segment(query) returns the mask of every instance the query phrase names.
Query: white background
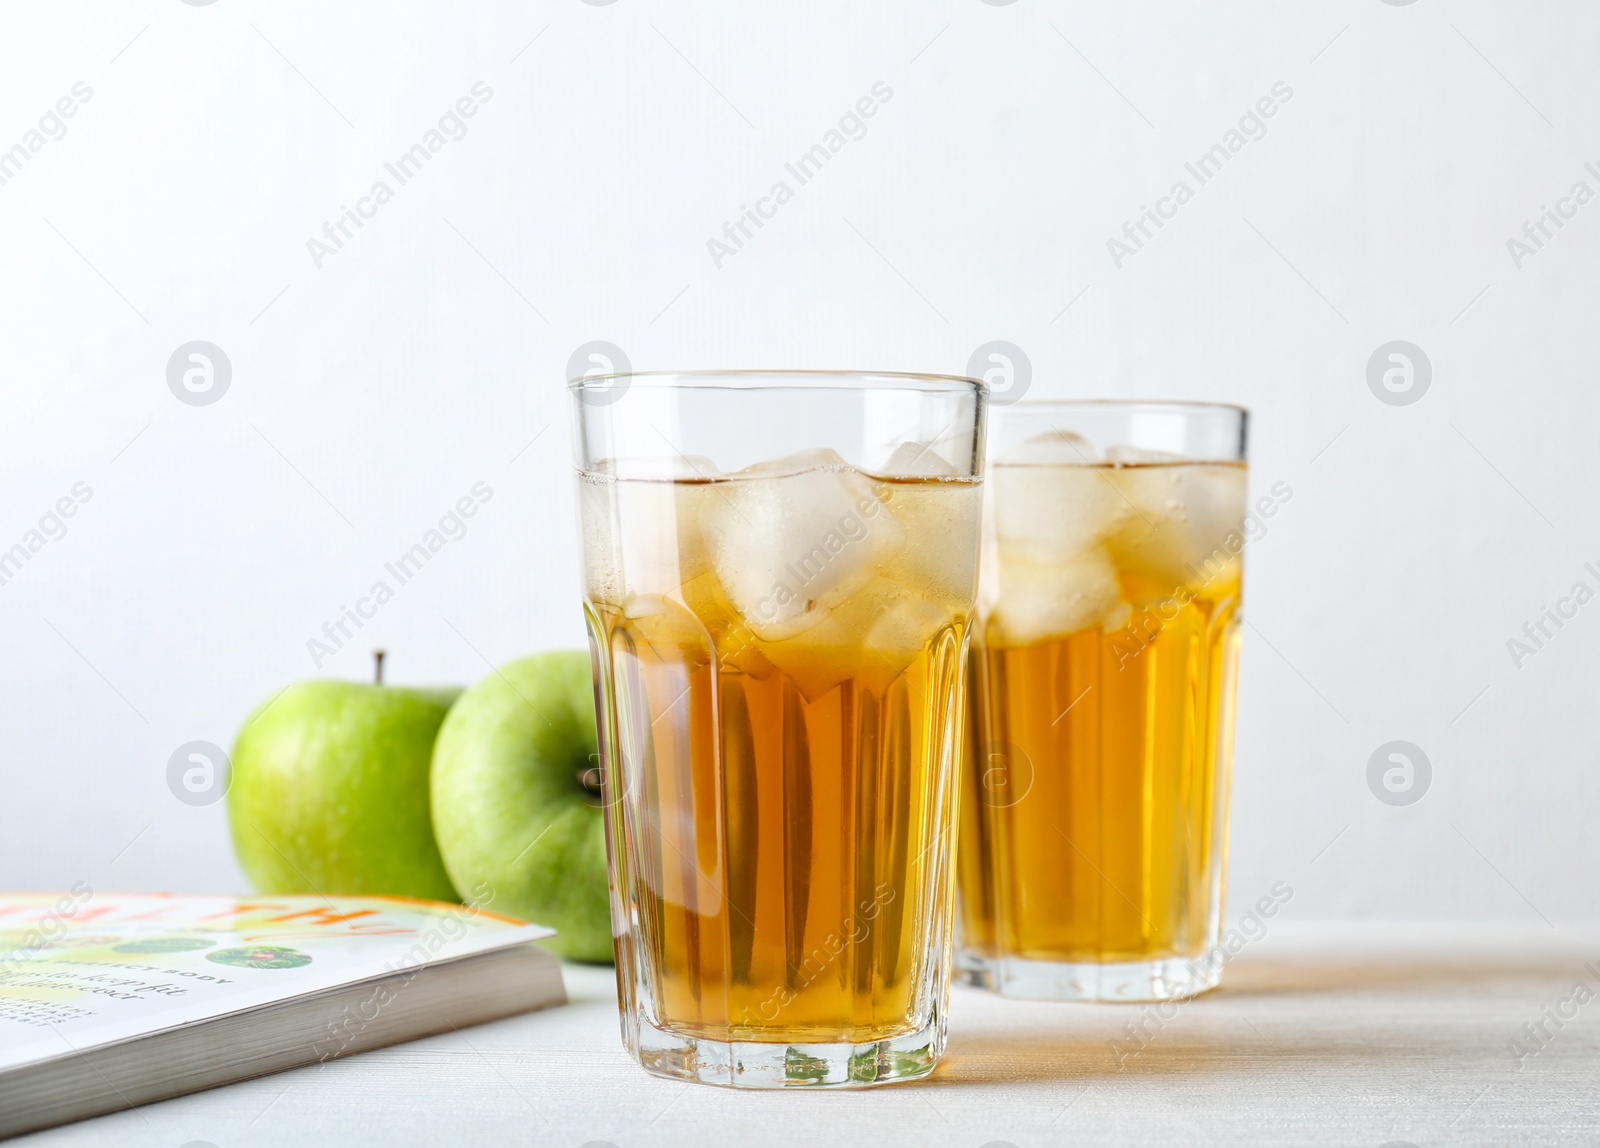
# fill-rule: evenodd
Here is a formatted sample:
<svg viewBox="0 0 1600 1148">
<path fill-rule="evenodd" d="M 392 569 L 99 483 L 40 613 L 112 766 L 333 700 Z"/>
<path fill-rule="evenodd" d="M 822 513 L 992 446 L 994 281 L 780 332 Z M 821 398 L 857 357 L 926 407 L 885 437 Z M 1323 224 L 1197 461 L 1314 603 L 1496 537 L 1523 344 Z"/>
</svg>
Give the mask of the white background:
<svg viewBox="0 0 1600 1148">
<path fill-rule="evenodd" d="M 973 349 L 996 338 L 1025 348 L 1037 396 L 1145 396 L 1239 401 L 1253 408 L 1253 486 L 1287 482 L 1294 494 L 1250 552 L 1231 872 L 1236 906 L 1287 880 L 1298 916 L 1494 917 L 1531 930 L 1599 916 L 1595 701 L 1600 605 L 1590 604 L 1519 670 L 1505 643 L 1600 560 L 1593 335 L 1600 206 L 1587 206 L 1519 270 L 1505 243 L 1600 161 L 1600 10 L 1576 0 L 1527 6 L 1467 0 L 1093 4 L 941 2 L 672 5 L 634 1 L 470 4 L 111 0 L 6 6 L 0 18 L 0 149 L 11 147 L 79 80 L 94 96 L 0 191 L 0 550 L 15 542 L 78 481 L 94 495 L 0 593 L 0 888 L 239 889 L 222 804 L 191 808 L 168 790 L 167 759 L 192 739 L 228 745 L 244 714 L 284 683 L 316 673 L 306 643 L 479 480 L 493 500 L 321 673 L 364 678 L 371 646 L 388 647 L 393 681 L 468 683 L 514 655 L 582 643 L 565 396 L 567 358 L 588 339 L 618 343 L 636 367 L 821 366 L 964 372 Z M 880 80 L 893 91 L 869 126 L 720 270 L 706 244 Z M 319 270 L 306 243 L 481 80 L 494 94 L 453 142 Z M 1120 270 L 1106 244 L 1280 80 L 1294 95 L 1251 143 Z M 1380 804 L 1365 781 L 1369 755 L 1396 738 L 1425 749 L 1432 788 L 1409 808 Z M 195 338 L 225 349 L 233 383 L 214 406 L 185 406 L 166 386 L 168 357 Z M 1396 338 L 1424 348 L 1434 380 L 1415 405 L 1387 406 L 1366 385 L 1368 356 Z"/>
</svg>

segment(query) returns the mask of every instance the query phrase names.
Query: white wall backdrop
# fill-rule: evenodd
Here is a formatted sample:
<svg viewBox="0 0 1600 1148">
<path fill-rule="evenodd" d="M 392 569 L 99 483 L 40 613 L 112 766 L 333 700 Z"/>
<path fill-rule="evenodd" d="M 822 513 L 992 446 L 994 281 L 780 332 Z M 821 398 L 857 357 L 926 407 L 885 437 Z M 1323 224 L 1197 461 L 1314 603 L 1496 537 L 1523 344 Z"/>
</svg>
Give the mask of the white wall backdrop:
<svg viewBox="0 0 1600 1148">
<path fill-rule="evenodd" d="M 0 21 L 0 297 L 0 548 L 39 546 L 0 574 L 0 887 L 238 889 L 222 804 L 186 805 L 168 788 L 168 758 L 190 740 L 228 745 L 244 714 L 285 682 L 319 673 L 365 678 L 372 646 L 389 649 L 391 680 L 470 682 L 519 653 L 582 642 L 565 396 L 568 357 L 591 339 L 616 343 L 635 368 L 771 365 L 965 372 L 974 349 L 997 338 L 1024 349 L 1034 394 L 1238 400 L 1254 409 L 1253 486 L 1287 482 L 1294 495 L 1250 552 L 1231 874 L 1240 898 L 1287 880 L 1300 916 L 1488 916 L 1535 929 L 1600 916 L 1596 700 L 1600 605 L 1584 605 L 1519 660 L 1507 644 L 1580 582 L 1600 590 L 1595 323 L 1600 232 L 1600 9 L 1579 0 L 1513 6 L 1486 0 L 1146 3 L 949 0 L 669 5 L 658 0 L 325 4 L 302 0 L 100 0 L 4 6 Z M 494 495 L 456 539 L 319 670 L 306 644 L 479 481 Z M 1393 807 L 1368 788 L 1368 759 L 1391 740 L 1420 746 L 1432 769 L 1422 800 Z M 194 339 L 223 349 L 232 377 L 216 402 L 193 406 L 168 387 L 168 360 Z M 1373 352 L 1398 339 L 1420 348 L 1432 380 L 1382 401 L 1367 380 Z M 785 177 L 795 193 L 731 256 L 707 243 Z M 783 167 L 819 143 L 864 96 L 875 109 L 803 187 Z M 385 168 L 420 142 L 430 158 L 403 185 Z M 1219 143 L 1228 158 L 1203 185 L 1187 168 Z M 1146 207 L 1172 216 L 1114 256 Z M 356 208 L 369 215 L 334 247 L 323 228 Z"/>
</svg>

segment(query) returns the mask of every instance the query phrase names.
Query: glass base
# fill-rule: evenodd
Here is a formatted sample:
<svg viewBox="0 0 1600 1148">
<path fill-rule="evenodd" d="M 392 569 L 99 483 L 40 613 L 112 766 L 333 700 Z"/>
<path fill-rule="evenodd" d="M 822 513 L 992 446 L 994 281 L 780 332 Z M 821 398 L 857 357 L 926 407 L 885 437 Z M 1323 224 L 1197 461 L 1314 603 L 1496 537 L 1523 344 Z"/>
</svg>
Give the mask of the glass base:
<svg viewBox="0 0 1600 1148">
<path fill-rule="evenodd" d="M 1220 983 L 1223 962 L 1198 958 L 1170 957 L 1145 961 L 1109 963 L 1040 961 L 1014 957 L 992 958 L 964 951 L 957 958 L 957 976 L 964 983 L 993 991 L 1003 996 L 1026 999 L 1101 1002 L 1149 1002 L 1185 999 L 1212 989 Z"/>
<path fill-rule="evenodd" d="M 643 1022 L 639 1025 L 636 1055 L 642 1067 L 654 1074 L 694 1082 L 741 1088 L 842 1088 L 865 1087 L 921 1078 L 932 1072 L 945 1042 L 945 1020 L 939 1013 L 932 1023 L 915 1033 L 867 1043 L 724 1042 L 688 1036 Z"/>
</svg>

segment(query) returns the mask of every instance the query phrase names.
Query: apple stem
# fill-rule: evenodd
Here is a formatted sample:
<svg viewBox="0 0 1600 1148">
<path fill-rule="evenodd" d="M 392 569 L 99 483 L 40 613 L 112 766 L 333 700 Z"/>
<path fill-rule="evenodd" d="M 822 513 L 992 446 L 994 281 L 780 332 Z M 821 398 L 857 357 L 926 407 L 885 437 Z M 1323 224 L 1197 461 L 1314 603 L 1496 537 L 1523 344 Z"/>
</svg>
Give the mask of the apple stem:
<svg viewBox="0 0 1600 1148">
<path fill-rule="evenodd" d="M 591 806 L 602 807 L 604 803 L 603 769 L 599 762 L 599 754 L 590 755 L 592 764 L 577 771 L 578 781 L 585 791 L 585 799 Z"/>
<path fill-rule="evenodd" d="M 379 649 L 374 651 L 374 684 L 379 685 L 383 685 L 383 666 L 385 655 L 385 650 Z"/>
</svg>

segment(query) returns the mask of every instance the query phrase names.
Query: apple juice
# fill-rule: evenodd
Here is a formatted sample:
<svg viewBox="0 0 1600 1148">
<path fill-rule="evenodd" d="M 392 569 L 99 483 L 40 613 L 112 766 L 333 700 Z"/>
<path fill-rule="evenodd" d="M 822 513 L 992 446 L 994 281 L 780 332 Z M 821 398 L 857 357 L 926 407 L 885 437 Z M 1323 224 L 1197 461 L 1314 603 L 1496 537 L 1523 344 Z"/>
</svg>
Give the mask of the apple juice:
<svg viewBox="0 0 1600 1148">
<path fill-rule="evenodd" d="M 721 476 L 704 460 L 678 459 L 674 474 L 651 480 L 582 473 L 587 613 L 596 670 L 619 982 L 625 1011 L 668 1031 L 712 1041 L 871 1042 L 906 1034 L 927 1022 L 930 992 L 948 955 L 953 896 L 950 834 L 962 724 L 966 634 L 974 598 L 980 486 L 919 451 L 885 479 L 853 469 L 831 451 L 811 451 Z"/>
<path fill-rule="evenodd" d="M 959 860 L 962 946 L 972 954 L 1067 962 L 1126 962 L 1203 954 L 1220 908 L 1227 758 L 1231 743 L 1231 700 L 1238 644 L 1239 581 L 1237 571 L 1179 600 L 1165 582 L 1131 571 L 1121 571 L 1120 588 L 1127 601 L 1148 605 L 1108 631 L 1099 625 L 1034 642 L 1014 643 L 1003 635 L 971 644 L 968 766 L 964 768 Z"/>
</svg>

